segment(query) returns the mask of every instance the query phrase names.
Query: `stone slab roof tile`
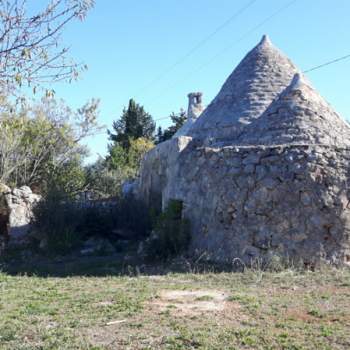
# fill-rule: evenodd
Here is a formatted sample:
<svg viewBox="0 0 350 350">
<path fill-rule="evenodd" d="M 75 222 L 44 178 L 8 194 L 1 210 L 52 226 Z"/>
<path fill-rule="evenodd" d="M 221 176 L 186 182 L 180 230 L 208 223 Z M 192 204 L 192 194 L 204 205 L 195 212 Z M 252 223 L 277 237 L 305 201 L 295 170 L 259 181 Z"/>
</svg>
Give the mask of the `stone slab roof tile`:
<svg viewBox="0 0 350 350">
<path fill-rule="evenodd" d="M 267 109 L 262 116 L 248 126 L 239 136 L 237 144 L 246 145 L 263 145 L 302 144 L 314 144 L 346 147 L 350 147 L 350 127 L 332 108 L 320 95 L 306 78 L 300 74 L 296 74 L 290 84 L 280 95 Z"/>
<path fill-rule="evenodd" d="M 260 43 L 252 50 L 248 53 L 226 81 L 219 93 L 193 125 L 189 133 L 193 137 L 200 139 L 234 140 L 244 127 L 260 116 L 270 104 L 285 88 L 289 83 L 293 76 L 298 70 L 296 66 L 278 49 L 272 45 L 268 37 L 264 36 Z"/>
</svg>

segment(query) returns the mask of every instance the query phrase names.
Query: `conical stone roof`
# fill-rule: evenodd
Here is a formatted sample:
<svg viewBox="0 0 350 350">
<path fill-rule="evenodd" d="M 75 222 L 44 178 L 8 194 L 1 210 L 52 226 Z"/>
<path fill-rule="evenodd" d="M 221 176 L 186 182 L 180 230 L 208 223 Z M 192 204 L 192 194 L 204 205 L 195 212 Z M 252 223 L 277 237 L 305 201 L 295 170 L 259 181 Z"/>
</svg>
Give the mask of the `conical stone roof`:
<svg viewBox="0 0 350 350">
<path fill-rule="evenodd" d="M 209 139 L 213 138 L 219 141 L 224 140 L 230 141 L 235 139 L 245 126 L 262 114 L 270 104 L 284 89 L 289 83 L 293 76 L 298 70 L 296 66 L 281 51 L 274 47 L 267 36 L 264 36 L 261 41 L 254 49 L 250 51 L 233 72 L 223 86 L 219 93 L 194 124 L 189 132 L 189 136 L 199 139 Z"/>
<path fill-rule="evenodd" d="M 342 147 L 346 147 L 350 146 L 350 127 L 332 108 L 319 94 L 302 75 L 296 74 L 290 84 L 272 104 L 267 109 L 262 116 L 248 126 L 240 136 L 237 143 L 244 145 L 272 145 L 295 144 L 307 144 L 328 145 Z"/>
</svg>

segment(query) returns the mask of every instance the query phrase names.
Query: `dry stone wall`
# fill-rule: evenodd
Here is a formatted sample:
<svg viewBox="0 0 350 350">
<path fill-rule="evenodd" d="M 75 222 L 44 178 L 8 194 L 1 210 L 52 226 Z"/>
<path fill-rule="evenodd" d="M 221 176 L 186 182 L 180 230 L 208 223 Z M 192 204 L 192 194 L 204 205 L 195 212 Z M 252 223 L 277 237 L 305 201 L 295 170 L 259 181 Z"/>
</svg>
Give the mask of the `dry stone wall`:
<svg viewBox="0 0 350 350">
<path fill-rule="evenodd" d="M 154 204 L 155 196 L 161 197 L 164 208 L 170 199 L 183 200 L 184 208 L 183 216 L 191 220 L 192 241 L 190 251 L 196 257 L 204 254 L 210 259 L 220 262 L 229 263 L 238 258 L 248 264 L 256 259 L 268 261 L 273 257 L 277 256 L 296 261 L 302 261 L 306 264 L 313 264 L 323 259 L 336 263 L 350 263 L 350 167 L 350 149 L 316 145 L 234 146 L 218 148 L 198 147 L 187 138 L 171 140 L 164 148 L 163 152 L 154 152 L 148 155 L 143 165 L 148 170 L 142 172 L 143 198 L 148 198 L 149 204 Z M 187 147 L 179 148 L 178 145 L 187 143 Z M 172 154 L 171 160 L 166 156 Z"/>
<path fill-rule="evenodd" d="M 323 258 L 336 263 L 343 262 L 350 263 L 350 249 L 349 242 L 350 226 L 349 197 L 350 181 L 349 172 L 350 150 L 330 147 L 302 145 L 294 146 L 254 147 L 226 147 L 218 149 L 204 148 L 183 152 L 182 157 L 183 166 L 179 174 L 181 191 L 176 196 L 184 202 L 184 216 L 191 218 L 193 236 L 192 243 L 192 251 L 199 255 L 205 253 L 214 260 L 231 263 L 235 258 L 240 258 L 246 263 L 250 263 L 252 259 L 269 259 L 273 256 L 277 255 L 311 264 Z"/>
<path fill-rule="evenodd" d="M 181 165 L 180 157 L 182 153 L 187 147 L 192 140 L 191 137 L 181 136 L 169 140 L 160 144 L 146 154 L 141 164 L 140 177 L 137 182 L 135 191 L 136 195 L 148 204 L 152 206 L 159 207 L 164 209 L 169 199 L 176 195 L 178 191 L 180 192 L 178 177 Z"/>
<path fill-rule="evenodd" d="M 0 184 L 0 253 L 4 248 L 4 246 L 8 243 L 20 244 L 26 240 L 32 218 L 34 205 L 41 199 L 41 195 L 34 194 L 28 186 L 24 186 L 12 190 L 7 186 Z"/>
</svg>

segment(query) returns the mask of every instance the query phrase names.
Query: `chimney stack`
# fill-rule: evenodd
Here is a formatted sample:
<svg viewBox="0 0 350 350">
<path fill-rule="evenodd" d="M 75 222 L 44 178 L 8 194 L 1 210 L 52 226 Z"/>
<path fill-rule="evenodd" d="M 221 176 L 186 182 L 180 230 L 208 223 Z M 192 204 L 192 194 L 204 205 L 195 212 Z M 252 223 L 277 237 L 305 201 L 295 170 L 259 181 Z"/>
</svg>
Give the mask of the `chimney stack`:
<svg viewBox="0 0 350 350">
<path fill-rule="evenodd" d="M 189 93 L 188 96 L 189 101 L 188 108 L 187 117 L 188 121 L 193 122 L 196 120 L 203 111 L 202 100 L 202 95 L 204 95 L 200 92 L 192 92 L 194 93 Z"/>
</svg>

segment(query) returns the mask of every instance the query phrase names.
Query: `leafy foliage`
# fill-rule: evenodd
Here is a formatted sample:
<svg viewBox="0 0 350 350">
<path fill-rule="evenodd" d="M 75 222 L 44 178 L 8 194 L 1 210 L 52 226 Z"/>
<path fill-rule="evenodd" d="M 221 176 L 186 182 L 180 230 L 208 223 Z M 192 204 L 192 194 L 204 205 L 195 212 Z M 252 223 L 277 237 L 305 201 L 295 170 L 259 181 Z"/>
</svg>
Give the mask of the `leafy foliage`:
<svg viewBox="0 0 350 350">
<path fill-rule="evenodd" d="M 108 155 L 106 158 L 106 164 L 109 171 L 113 171 L 117 175 L 119 186 L 126 181 L 136 177 L 144 154 L 154 147 L 153 141 L 154 137 L 155 124 L 151 116 L 144 109 L 144 108 L 131 99 L 128 108 L 123 110 L 121 118 L 113 123 L 113 132 L 109 131 L 109 137 L 112 143 L 108 145 Z"/>
<path fill-rule="evenodd" d="M 133 237 L 138 238 L 143 238 L 149 235 L 152 228 L 152 220 L 150 208 L 142 201 L 135 198 L 131 195 L 118 199 L 113 216 L 116 220 L 116 227 L 126 231 L 132 233 Z"/>
<path fill-rule="evenodd" d="M 119 239 L 124 237 L 135 240 L 148 236 L 152 227 L 152 222 L 149 209 L 143 202 L 136 199 L 132 196 L 117 198 L 106 206 L 101 203 L 96 202 L 95 205 L 87 205 L 76 200 L 62 191 L 56 189 L 52 189 L 46 196 L 34 209 L 34 236 L 37 240 L 46 242 L 47 252 L 53 254 L 66 254 L 79 247 L 83 241 L 91 237 L 99 237 L 108 238 L 115 242 Z"/>
<path fill-rule="evenodd" d="M 114 143 L 126 150 L 130 149 L 130 141 L 140 138 L 144 138 L 149 140 L 153 140 L 154 133 L 155 129 L 155 124 L 153 120 L 151 115 L 146 112 L 143 107 L 138 104 L 132 99 L 129 102 L 128 108 L 123 110 L 123 114 L 119 120 L 113 122 L 113 131 L 109 131 L 110 140 Z"/>
<path fill-rule="evenodd" d="M 162 260 L 166 260 L 177 255 L 187 249 L 190 242 L 190 224 L 188 220 L 182 218 L 182 213 L 183 205 L 181 201 L 171 200 L 166 209 L 157 219 L 153 234 L 148 241 L 147 248 L 147 255 L 151 258 L 156 258 Z"/>
<path fill-rule="evenodd" d="M 78 154 L 65 162 L 58 167 L 52 166 L 52 164 L 48 164 L 47 172 L 47 178 L 44 184 L 42 183 L 38 185 L 42 192 L 47 192 L 51 188 L 56 188 L 72 196 L 73 196 L 82 191 L 87 187 L 86 181 L 86 172 L 82 163 L 82 156 Z"/>
<path fill-rule="evenodd" d="M 63 81 L 69 81 L 78 77 L 80 71 L 85 70 L 86 66 L 74 62 L 67 57 L 69 49 L 60 45 L 61 34 L 65 26 L 74 19 L 83 20 L 94 4 L 94 0 L 54 0 L 48 1 L 47 5 L 33 13 L 28 12 L 27 0 L 10 0 L 8 1 L 0 1 L 0 23 L 1 27 L 0 46 L 0 88 L 2 92 L 15 89 L 24 86 L 32 86 L 34 94 L 37 87 L 48 82 Z"/>
<path fill-rule="evenodd" d="M 126 178 L 131 178 L 135 177 L 139 169 L 140 164 L 144 154 L 151 150 L 154 146 L 153 142 L 145 138 L 141 137 L 137 139 L 130 139 L 128 149 L 124 149 L 122 146 L 117 143 L 109 147 L 109 151 L 108 164 L 110 169 L 121 170 L 124 174 Z"/>
<path fill-rule="evenodd" d="M 124 181 L 129 179 L 133 179 L 137 176 L 140 166 L 141 161 L 144 155 L 150 150 L 154 147 L 153 142 L 145 138 L 142 137 L 137 139 L 130 139 L 128 149 L 124 149 L 120 144 L 116 143 L 109 146 L 109 155 L 107 159 L 108 168 L 113 171 L 117 177 L 120 186 Z"/>
<path fill-rule="evenodd" d="M 120 194 L 120 187 L 124 178 L 123 174 L 122 174 L 117 170 L 109 169 L 106 161 L 104 158 L 100 157 L 96 162 L 85 167 L 85 174 L 86 186 L 87 190 L 91 191 L 98 196 L 103 198 L 105 197 L 116 196 Z"/>
<path fill-rule="evenodd" d="M 178 114 L 172 113 L 170 116 L 171 119 L 173 124 L 163 131 L 161 127 L 159 127 L 157 132 L 156 143 L 160 143 L 172 138 L 172 137 L 183 125 L 186 121 L 187 120 L 187 116 L 185 111 L 181 109 L 179 113 Z"/>
<path fill-rule="evenodd" d="M 62 192 L 53 188 L 43 200 L 42 199 L 34 209 L 34 222 L 35 232 L 38 238 L 46 242 L 48 252 L 55 254 L 63 254 L 67 253 L 78 245 L 82 238 L 81 232 L 78 229 L 79 225 L 83 218 L 83 214 L 79 207 Z"/>
<path fill-rule="evenodd" d="M 82 165 L 83 158 L 87 155 L 87 150 L 78 143 L 86 137 L 97 133 L 100 129 L 96 120 L 98 112 L 98 100 L 92 100 L 77 111 L 73 111 L 62 102 L 51 98 L 44 98 L 39 104 L 24 107 L 19 110 L 8 111 L 0 114 L 0 136 L 2 140 L 0 144 L 0 181 L 15 186 L 25 185 L 39 187 L 41 191 L 45 191 L 54 180 L 62 185 L 67 193 L 68 189 L 72 192 L 81 190 L 84 184 L 84 177 Z"/>
</svg>

